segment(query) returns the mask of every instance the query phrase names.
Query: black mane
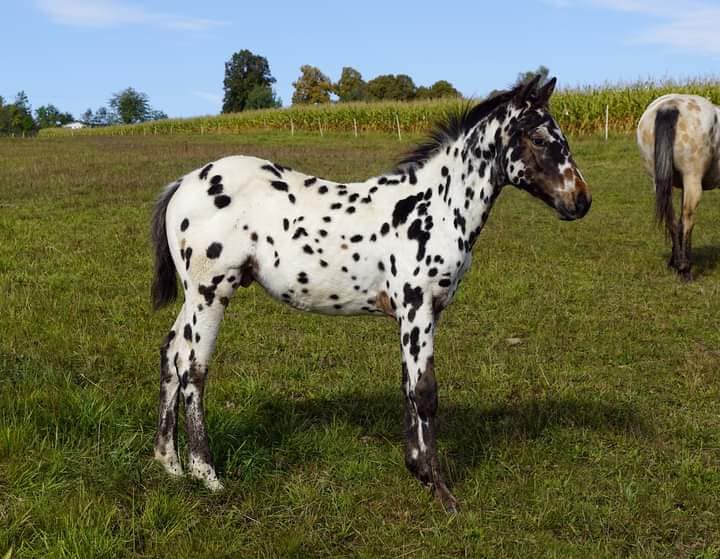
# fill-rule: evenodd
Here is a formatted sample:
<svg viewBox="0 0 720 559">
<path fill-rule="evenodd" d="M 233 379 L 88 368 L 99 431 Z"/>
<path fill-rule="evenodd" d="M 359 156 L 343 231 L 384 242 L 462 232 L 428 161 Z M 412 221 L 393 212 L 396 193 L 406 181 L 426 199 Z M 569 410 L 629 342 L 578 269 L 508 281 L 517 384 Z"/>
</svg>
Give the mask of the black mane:
<svg viewBox="0 0 720 559">
<path fill-rule="evenodd" d="M 468 103 L 462 106 L 448 110 L 444 118 L 437 122 L 428 134 L 428 138 L 400 160 L 397 165 L 399 169 L 408 166 L 422 165 L 434 155 L 443 146 L 458 139 L 461 135 L 467 132 L 498 107 L 510 101 L 526 86 L 522 84 L 512 89 L 501 91 L 473 106 Z"/>
</svg>

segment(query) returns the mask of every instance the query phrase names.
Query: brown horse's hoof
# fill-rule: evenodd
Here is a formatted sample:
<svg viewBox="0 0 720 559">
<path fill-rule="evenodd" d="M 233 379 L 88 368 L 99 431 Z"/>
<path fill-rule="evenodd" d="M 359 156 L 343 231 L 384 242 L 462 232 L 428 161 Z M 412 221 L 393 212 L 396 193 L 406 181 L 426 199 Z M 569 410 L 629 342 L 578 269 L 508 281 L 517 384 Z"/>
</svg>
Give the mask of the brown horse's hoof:
<svg viewBox="0 0 720 559">
<path fill-rule="evenodd" d="M 683 283 L 689 283 L 693 281 L 693 277 L 692 273 L 689 269 L 687 270 L 678 271 L 678 274 L 680 278 Z"/>
<path fill-rule="evenodd" d="M 443 482 L 436 482 L 433 486 L 432 491 L 434 496 L 442 505 L 446 513 L 454 514 L 458 512 L 459 508 L 458 502 Z"/>
</svg>

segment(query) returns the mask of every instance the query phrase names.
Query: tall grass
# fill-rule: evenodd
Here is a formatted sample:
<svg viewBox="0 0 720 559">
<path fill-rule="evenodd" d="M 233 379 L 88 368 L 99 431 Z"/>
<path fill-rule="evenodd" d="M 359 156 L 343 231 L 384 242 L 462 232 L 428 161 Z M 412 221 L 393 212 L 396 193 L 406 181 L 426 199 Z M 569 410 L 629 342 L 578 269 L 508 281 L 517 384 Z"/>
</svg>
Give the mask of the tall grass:
<svg viewBox="0 0 720 559">
<path fill-rule="evenodd" d="M 342 103 L 319 106 L 293 106 L 288 108 L 259 110 L 223 115 L 157 121 L 134 125 L 122 125 L 69 131 L 65 129 L 45 129 L 40 132 L 44 136 L 73 135 L 142 135 L 238 133 L 242 130 L 277 129 L 323 133 L 327 131 L 344 132 L 375 132 L 396 133 L 398 124 L 402 132 L 422 133 L 449 109 L 467 101 L 451 100 L 408 102 Z M 660 83 L 649 81 L 624 84 L 608 84 L 580 87 L 558 91 L 551 100 L 551 109 L 565 131 L 571 134 L 592 134 L 604 130 L 606 106 L 609 111 L 609 129 L 614 132 L 627 132 L 633 130 L 644 109 L 654 98 L 673 92 L 702 95 L 720 104 L 720 81 L 714 77 L 682 81 L 664 81 Z"/>
</svg>

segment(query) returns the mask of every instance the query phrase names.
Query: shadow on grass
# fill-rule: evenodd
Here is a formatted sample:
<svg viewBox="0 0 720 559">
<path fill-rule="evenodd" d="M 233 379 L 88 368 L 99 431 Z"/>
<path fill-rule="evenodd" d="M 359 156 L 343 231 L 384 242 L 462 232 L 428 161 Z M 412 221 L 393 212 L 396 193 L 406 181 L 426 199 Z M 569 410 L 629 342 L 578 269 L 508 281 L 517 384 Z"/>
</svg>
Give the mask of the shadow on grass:
<svg viewBox="0 0 720 559">
<path fill-rule="evenodd" d="M 647 439 L 654 433 L 651 424 L 629 403 L 565 397 L 533 397 L 525 400 L 473 407 L 457 404 L 446 400 L 440 402 L 438 439 L 440 448 L 446 451 L 452 464 L 454 482 L 464 479 L 474 467 L 486 460 L 494 449 L 541 437 L 549 431 L 561 429 L 592 430 L 598 432 L 618 433 Z M 247 452 L 283 448 L 287 440 L 300 433 L 323 426 L 340 423 L 360 427 L 363 436 L 389 441 L 403 447 L 403 401 L 396 392 L 377 392 L 368 394 L 348 393 L 334 397 L 298 400 L 270 399 L 248 413 L 239 412 L 220 418 L 216 416 L 210 428 L 220 471 L 224 473 L 225 466 L 223 456 L 228 456 L 241 447 Z M 282 454 L 285 466 L 310 460 L 319 453 L 317 448 L 307 450 L 295 448 Z"/>
<path fill-rule="evenodd" d="M 720 264 L 720 246 L 713 245 L 707 246 L 692 246 L 691 262 L 693 277 L 696 279 L 715 270 Z M 668 262 L 672 253 L 668 249 L 664 254 L 665 261 Z M 675 273 L 673 269 L 668 268 L 668 273 Z"/>
<path fill-rule="evenodd" d="M 720 263 L 720 246 L 699 246 L 692 249 L 692 264 L 695 277 L 699 277 L 716 269 Z"/>
</svg>

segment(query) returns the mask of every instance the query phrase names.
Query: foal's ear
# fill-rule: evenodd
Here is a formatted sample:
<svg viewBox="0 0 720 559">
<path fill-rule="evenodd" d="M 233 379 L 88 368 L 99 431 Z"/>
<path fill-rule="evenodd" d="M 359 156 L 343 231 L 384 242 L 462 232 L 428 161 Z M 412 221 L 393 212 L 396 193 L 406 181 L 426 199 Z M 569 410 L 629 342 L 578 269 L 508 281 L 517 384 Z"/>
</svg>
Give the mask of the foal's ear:
<svg viewBox="0 0 720 559">
<path fill-rule="evenodd" d="M 536 90 L 538 84 L 541 77 L 540 74 L 536 74 L 528 83 L 523 86 L 517 97 L 518 104 L 523 104 L 535 96 Z"/>
<path fill-rule="evenodd" d="M 554 77 L 546 83 L 543 87 L 538 90 L 536 94 L 535 103 L 539 106 L 547 106 L 550 98 L 554 91 L 558 79 Z"/>
</svg>

